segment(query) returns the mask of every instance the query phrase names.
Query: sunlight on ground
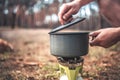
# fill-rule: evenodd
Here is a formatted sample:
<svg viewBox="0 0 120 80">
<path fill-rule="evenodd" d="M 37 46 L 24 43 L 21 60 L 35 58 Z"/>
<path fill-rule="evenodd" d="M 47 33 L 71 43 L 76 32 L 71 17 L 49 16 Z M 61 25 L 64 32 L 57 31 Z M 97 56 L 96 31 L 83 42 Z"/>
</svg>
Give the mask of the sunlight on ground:
<svg viewBox="0 0 120 80">
<path fill-rule="evenodd" d="M 1 34 L 1 38 L 6 40 L 11 43 L 14 47 L 15 51 L 11 53 L 8 52 L 3 54 L 1 52 L 0 57 L 0 61 L 1 63 L 0 68 L 3 70 L 0 70 L 1 71 L 5 73 L 0 73 L 0 79 L 6 79 L 6 74 L 8 77 L 9 78 L 13 78 L 13 80 L 18 80 L 28 79 L 37 80 L 35 79 L 42 80 L 58 80 L 58 74 L 59 76 L 57 61 L 55 57 L 50 54 L 50 49 L 49 36 L 48 31 L 49 33 L 50 29 L 13 29 L 15 30 L 7 29 L 2 29 L 0 33 Z M 91 47 L 89 48 L 89 52 L 84 58 L 85 60 L 84 65 L 84 69 L 83 73 L 85 78 L 85 80 L 94 80 L 93 78 L 99 77 L 98 76 L 98 71 L 104 70 L 106 65 L 108 66 L 109 64 L 109 66 L 112 64 L 102 63 L 102 60 L 109 58 L 112 58 L 109 56 L 114 55 L 115 52 L 110 52 L 109 49 L 107 49 L 99 47 Z M 110 55 L 106 58 L 103 58 L 107 55 Z M 74 31 L 72 30 L 67 30 L 70 31 Z"/>
</svg>

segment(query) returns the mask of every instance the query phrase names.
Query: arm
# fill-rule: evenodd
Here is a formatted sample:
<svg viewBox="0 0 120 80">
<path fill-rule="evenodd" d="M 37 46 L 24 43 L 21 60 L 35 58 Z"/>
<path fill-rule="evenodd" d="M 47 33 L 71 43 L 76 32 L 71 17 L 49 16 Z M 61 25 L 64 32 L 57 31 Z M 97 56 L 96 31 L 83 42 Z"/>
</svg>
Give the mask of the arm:
<svg viewBox="0 0 120 80">
<path fill-rule="evenodd" d="M 118 41 L 120 41 L 120 27 L 116 28 L 117 30 Z"/>
<path fill-rule="evenodd" d="M 79 2 L 81 6 L 83 6 L 95 0 L 74 0 Z"/>
<path fill-rule="evenodd" d="M 59 20 L 61 23 L 62 24 L 66 24 L 64 23 L 68 22 L 72 20 L 72 15 L 77 13 L 81 7 L 85 5 L 85 4 L 89 4 L 87 3 L 94 1 L 92 0 L 74 0 L 74 1 L 67 3 L 63 4 L 60 8 L 60 10 L 58 14 Z"/>
</svg>

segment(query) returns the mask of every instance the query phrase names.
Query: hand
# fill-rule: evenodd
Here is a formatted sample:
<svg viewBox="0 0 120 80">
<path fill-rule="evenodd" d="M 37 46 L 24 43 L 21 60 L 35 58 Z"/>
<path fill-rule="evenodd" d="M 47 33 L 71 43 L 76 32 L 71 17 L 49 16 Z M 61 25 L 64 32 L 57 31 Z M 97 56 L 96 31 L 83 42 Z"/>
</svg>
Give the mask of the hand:
<svg viewBox="0 0 120 80">
<path fill-rule="evenodd" d="M 60 10 L 58 14 L 59 20 L 61 24 L 63 24 L 67 23 L 73 19 L 72 16 L 73 15 L 77 13 L 81 7 L 85 5 L 85 4 L 89 4 L 87 3 L 94 1 L 92 0 L 74 0 L 71 2 L 63 4 L 60 8 Z"/>
<path fill-rule="evenodd" d="M 107 29 L 103 29 L 96 31 L 95 31 L 91 33 L 90 32 L 90 37 L 91 35 L 94 39 L 90 41 L 90 45 L 93 46 L 101 46 L 107 48 L 111 46 L 119 41 L 120 41 L 120 28 L 105 28 Z"/>
<path fill-rule="evenodd" d="M 80 7 L 80 2 L 79 1 L 81 0 L 74 0 L 76 1 L 71 1 L 73 2 L 63 4 L 60 8 L 60 10 L 58 14 L 59 20 L 61 23 L 62 24 L 64 24 L 72 20 L 72 15 L 77 13 L 79 11 Z"/>
</svg>

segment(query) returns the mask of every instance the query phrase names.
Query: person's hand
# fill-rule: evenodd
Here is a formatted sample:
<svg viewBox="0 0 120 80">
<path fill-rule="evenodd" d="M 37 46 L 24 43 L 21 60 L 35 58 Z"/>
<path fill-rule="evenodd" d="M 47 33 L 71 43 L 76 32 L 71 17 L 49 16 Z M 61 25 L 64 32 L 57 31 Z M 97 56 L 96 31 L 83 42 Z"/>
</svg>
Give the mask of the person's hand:
<svg viewBox="0 0 120 80">
<path fill-rule="evenodd" d="M 90 45 L 93 46 L 99 46 L 107 48 L 111 46 L 119 41 L 120 41 L 120 28 L 105 28 L 107 29 L 102 29 L 95 31 L 91 33 L 90 32 L 90 36 L 94 37 L 92 38 L 94 39 L 90 41 Z"/>
<path fill-rule="evenodd" d="M 63 4 L 60 8 L 60 10 L 58 14 L 59 20 L 61 24 L 64 24 L 69 22 L 73 19 L 72 16 L 73 15 L 77 13 L 81 7 L 85 5 L 85 4 L 89 4 L 87 3 L 94 1 L 92 0 L 74 0 L 71 2 Z"/>
<path fill-rule="evenodd" d="M 59 20 L 61 24 L 64 24 L 72 20 L 72 15 L 77 13 L 79 11 L 80 7 L 80 0 L 74 0 L 76 1 L 71 1 L 73 2 L 63 4 L 60 8 L 60 10 L 58 14 Z"/>
</svg>

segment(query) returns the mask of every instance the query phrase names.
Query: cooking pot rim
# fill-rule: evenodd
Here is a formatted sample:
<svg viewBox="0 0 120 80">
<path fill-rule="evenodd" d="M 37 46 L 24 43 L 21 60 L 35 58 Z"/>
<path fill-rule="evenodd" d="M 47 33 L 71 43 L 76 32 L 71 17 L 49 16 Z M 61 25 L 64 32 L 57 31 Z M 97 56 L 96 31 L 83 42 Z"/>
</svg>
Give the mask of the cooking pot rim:
<svg viewBox="0 0 120 80">
<path fill-rule="evenodd" d="M 81 31 L 79 32 L 62 32 L 50 33 L 50 35 L 70 35 L 83 34 L 89 34 L 91 32 L 89 31 Z"/>
</svg>

